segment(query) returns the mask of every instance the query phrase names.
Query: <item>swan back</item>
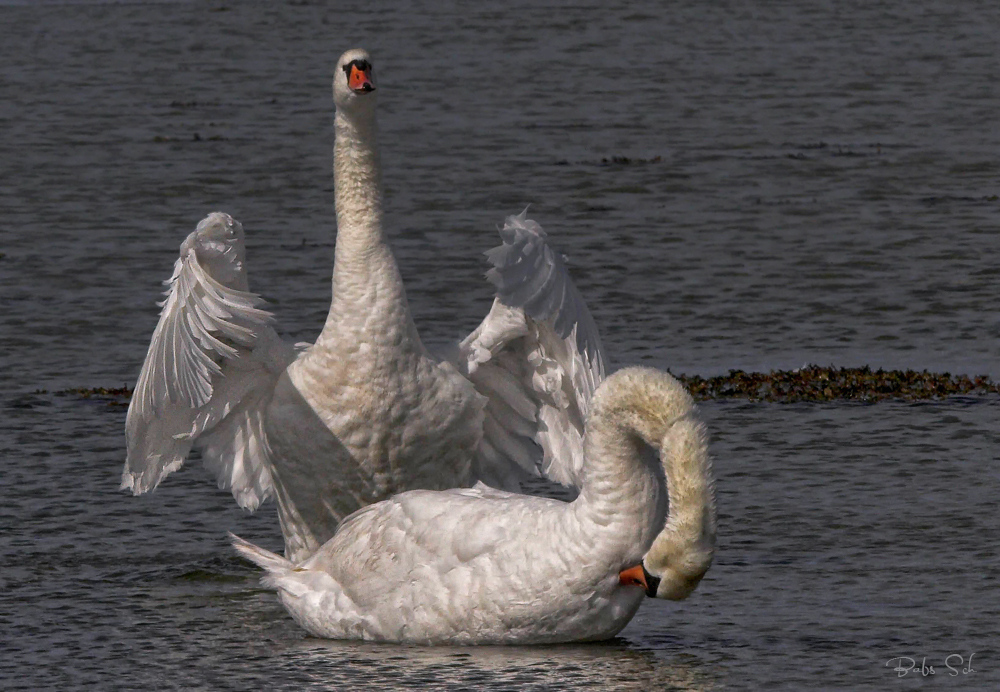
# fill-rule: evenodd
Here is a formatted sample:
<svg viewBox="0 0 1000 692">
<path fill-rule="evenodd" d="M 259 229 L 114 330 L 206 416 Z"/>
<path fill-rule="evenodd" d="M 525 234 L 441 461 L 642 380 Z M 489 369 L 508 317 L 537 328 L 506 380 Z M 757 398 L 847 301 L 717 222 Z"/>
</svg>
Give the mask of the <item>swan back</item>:
<svg viewBox="0 0 1000 692">
<path fill-rule="evenodd" d="M 508 493 L 483 487 L 446 491 L 410 491 L 359 510 L 344 521 L 334 537 L 309 558 L 297 565 L 234 540 L 238 551 L 268 571 L 264 583 L 277 589 L 283 604 L 298 623 L 316 636 L 434 644 L 550 643 L 609 638 L 624 627 L 641 604 L 642 593 L 618 586 L 617 565 L 595 556 L 591 541 L 581 540 L 568 503 Z"/>
</svg>

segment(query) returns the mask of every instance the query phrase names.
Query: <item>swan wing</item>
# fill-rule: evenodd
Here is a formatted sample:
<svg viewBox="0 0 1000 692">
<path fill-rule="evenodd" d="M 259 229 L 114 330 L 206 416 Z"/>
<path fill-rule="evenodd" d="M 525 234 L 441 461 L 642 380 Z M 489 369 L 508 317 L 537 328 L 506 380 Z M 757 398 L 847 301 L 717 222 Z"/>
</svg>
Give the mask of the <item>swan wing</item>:
<svg viewBox="0 0 1000 692">
<path fill-rule="evenodd" d="M 589 310 L 572 281 L 561 256 L 547 243 L 545 231 L 534 221 L 526 218 L 526 212 L 507 218 L 501 233 L 503 244 L 486 253 L 493 266 L 486 276 L 496 287 L 496 297 L 488 316 L 458 347 L 459 367 L 487 399 L 483 438 L 477 458 L 477 476 L 489 484 L 510 489 L 527 473 L 578 488 L 583 458 L 583 433 L 590 399 L 605 375 L 605 361 L 598 331 Z"/>
<path fill-rule="evenodd" d="M 272 329 L 273 315 L 260 307 L 264 300 L 248 290 L 243 230 L 238 221 L 223 213 L 214 213 L 202 220 L 181 246 L 181 253 L 168 282 L 160 317 L 130 403 L 126 424 L 127 457 L 120 486 L 138 495 L 153 489 L 164 477 L 181 467 L 192 447 L 200 450 L 209 468 L 216 473 L 220 486 L 231 490 L 241 506 L 254 510 L 272 489 L 266 440 L 261 419 L 277 378 L 294 357 L 294 352 Z"/>
</svg>

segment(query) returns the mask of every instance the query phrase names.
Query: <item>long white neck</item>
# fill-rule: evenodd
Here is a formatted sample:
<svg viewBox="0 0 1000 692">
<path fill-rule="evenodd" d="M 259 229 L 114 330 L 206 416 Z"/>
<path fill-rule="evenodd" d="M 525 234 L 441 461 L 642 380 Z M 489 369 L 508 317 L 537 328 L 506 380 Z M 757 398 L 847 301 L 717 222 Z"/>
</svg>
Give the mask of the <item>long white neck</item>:
<svg viewBox="0 0 1000 692">
<path fill-rule="evenodd" d="M 365 317 L 377 310 L 379 331 L 385 334 L 399 330 L 419 344 L 419 339 L 409 310 L 401 276 L 383 230 L 383 198 L 374 104 L 367 108 L 360 108 L 348 115 L 338 110 L 335 117 L 334 173 L 337 234 L 333 279 L 333 297 L 326 325 L 316 345 L 343 335 L 346 325 L 363 325 Z"/>
<path fill-rule="evenodd" d="M 681 556 L 702 551 L 706 543 L 714 543 L 714 492 L 703 427 L 693 417 L 693 400 L 672 376 L 649 368 L 627 368 L 609 377 L 596 392 L 587 424 L 581 494 L 576 501 L 578 517 L 594 526 L 594 550 L 602 552 L 607 560 L 621 560 L 621 566 L 635 565 L 655 540 Z M 659 451 L 659 463 L 654 450 Z"/>
</svg>

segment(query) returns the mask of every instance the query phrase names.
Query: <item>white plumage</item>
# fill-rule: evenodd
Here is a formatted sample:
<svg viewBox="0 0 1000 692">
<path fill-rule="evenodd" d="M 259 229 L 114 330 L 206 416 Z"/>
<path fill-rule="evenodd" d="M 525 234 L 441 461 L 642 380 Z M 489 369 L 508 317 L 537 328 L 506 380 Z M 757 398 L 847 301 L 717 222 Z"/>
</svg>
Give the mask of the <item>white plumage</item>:
<svg viewBox="0 0 1000 692">
<path fill-rule="evenodd" d="M 248 290 L 242 226 L 226 214 L 211 213 L 184 242 L 129 410 L 126 428 L 128 453 L 121 486 L 137 494 L 151 490 L 196 448 L 243 508 L 254 509 L 267 497 L 276 497 L 287 557 L 300 562 L 332 536 L 340 520 L 362 506 L 413 488 L 443 489 L 470 485 L 476 478 L 512 490 L 525 475 L 543 473 L 557 482 L 576 484 L 582 459 L 583 424 L 591 395 L 605 372 L 597 331 L 559 256 L 548 247 L 542 229 L 523 214 L 506 219 L 502 246 L 490 254 L 498 297 L 483 323 L 443 359 L 428 353 L 414 327 L 400 275 L 382 227 L 382 190 L 375 121 L 374 86 L 368 53 L 354 49 L 340 57 L 334 76 L 335 124 L 334 171 L 338 229 L 330 313 L 316 342 L 298 353 L 279 339 L 259 297 Z"/>
<path fill-rule="evenodd" d="M 260 397 L 294 358 L 292 348 L 285 345 L 270 326 L 273 316 L 259 307 L 263 301 L 248 290 L 244 261 L 243 228 L 227 214 L 215 213 L 206 217 L 183 243 L 156 328 L 128 412 L 126 428 L 129 456 L 121 485 L 138 493 L 155 486 L 167 475 L 180 467 L 192 447 L 197 444 L 225 487 L 231 488 L 242 506 L 254 510 L 271 489 L 270 467 L 262 444 Z"/>
<path fill-rule="evenodd" d="M 265 584 L 277 590 L 285 607 L 303 628 L 320 637 L 434 644 L 545 643 L 606 639 L 620 631 L 636 612 L 645 592 L 618 576 L 623 569 L 638 564 L 655 582 L 649 593 L 666 598 L 686 598 L 711 564 L 715 535 L 714 490 L 703 427 L 695 418 L 691 398 L 673 377 L 652 369 L 630 368 L 611 375 L 597 390 L 588 421 L 579 497 L 571 503 L 504 492 L 480 484 L 470 489 L 406 492 L 364 508 L 347 518 L 331 540 L 305 561 L 291 562 L 233 536 L 236 550 L 266 570 Z M 652 449 L 659 449 L 662 467 Z"/>
</svg>

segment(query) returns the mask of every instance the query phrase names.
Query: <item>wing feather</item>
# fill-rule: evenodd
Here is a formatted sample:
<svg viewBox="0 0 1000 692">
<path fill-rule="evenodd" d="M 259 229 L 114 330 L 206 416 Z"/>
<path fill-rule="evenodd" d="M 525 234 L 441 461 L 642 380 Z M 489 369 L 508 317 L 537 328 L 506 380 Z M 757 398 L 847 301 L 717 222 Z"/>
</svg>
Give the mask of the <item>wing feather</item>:
<svg viewBox="0 0 1000 692">
<path fill-rule="evenodd" d="M 493 266 L 486 276 L 496 287 L 496 299 L 486 319 L 459 346 L 459 366 L 488 401 L 483 443 L 479 451 L 477 473 L 484 480 L 523 478 L 525 474 L 542 476 L 565 485 L 577 486 L 582 465 L 584 425 L 591 397 L 605 375 L 605 363 L 598 331 L 588 308 L 571 280 L 562 257 L 548 245 L 543 229 L 524 213 L 509 217 L 500 233 L 504 244 L 485 253 Z"/>
<path fill-rule="evenodd" d="M 271 476 L 262 416 L 276 379 L 295 356 L 290 346 L 284 345 L 271 326 L 273 315 L 261 307 L 263 300 L 247 288 L 243 227 L 226 214 L 214 213 L 205 218 L 181 245 L 181 255 L 174 266 L 160 315 L 129 408 L 126 425 L 127 457 L 120 485 L 138 495 L 155 488 L 165 476 L 181 467 L 191 448 L 199 448 L 208 466 L 216 473 L 221 487 L 231 489 L 241 506 L 253 509 L 271 493 Z"/>
</svg>

